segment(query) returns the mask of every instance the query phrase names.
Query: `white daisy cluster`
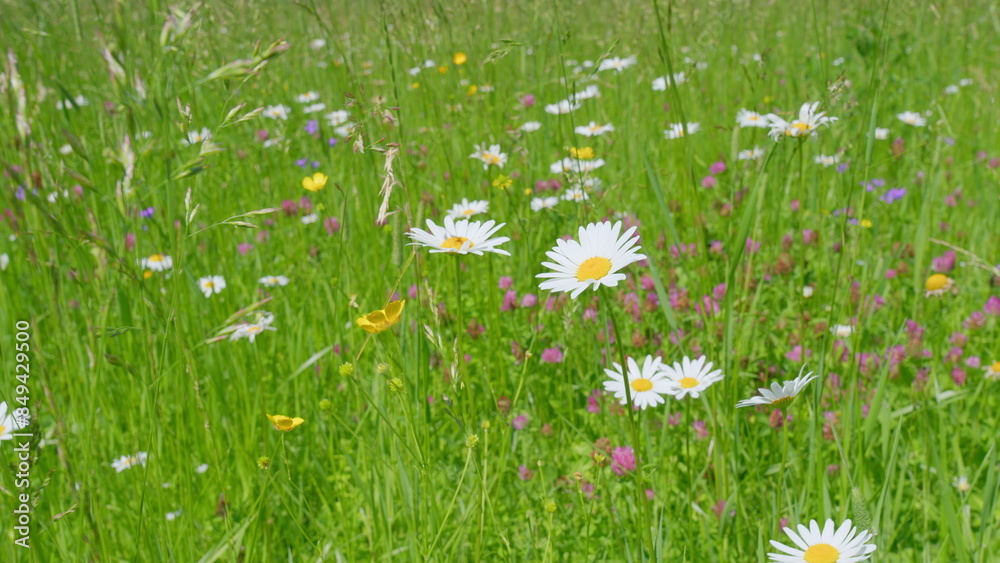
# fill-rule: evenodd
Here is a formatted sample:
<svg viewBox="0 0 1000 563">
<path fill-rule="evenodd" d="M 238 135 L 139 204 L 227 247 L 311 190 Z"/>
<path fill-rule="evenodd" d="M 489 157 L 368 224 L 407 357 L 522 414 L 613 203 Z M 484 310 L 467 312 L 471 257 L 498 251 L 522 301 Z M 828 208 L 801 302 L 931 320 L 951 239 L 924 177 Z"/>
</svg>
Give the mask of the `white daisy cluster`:
<svg viewBox="0 0 1000 563">
<path fill-rule="evenodd" d="M 628 374 L 623 373 L 620 364 L 613 362 L 613 369 L 605 369 L 605 373 L 612 379 L 604 382 L 604 389 L 611 393 L 625 405 L 629 396 L 636 408 L 643 409 L 656 406 L 665 402 L 664 396 L 670 396 L 679 401 L 689 396 L 696 400 L 709 386 L 725 378 L 721 370 L 712 370 L 713 364 L 703 356 L 693 360 L 685 356 L 682 360 L 671 365 L 664 364 L 660 358 L 649 355 L 644 359 L 641 369 L 634 358 L 627 358 Z M 626 378 L 627 376 L 628 396 L 626 394 Z"/>
</svg>

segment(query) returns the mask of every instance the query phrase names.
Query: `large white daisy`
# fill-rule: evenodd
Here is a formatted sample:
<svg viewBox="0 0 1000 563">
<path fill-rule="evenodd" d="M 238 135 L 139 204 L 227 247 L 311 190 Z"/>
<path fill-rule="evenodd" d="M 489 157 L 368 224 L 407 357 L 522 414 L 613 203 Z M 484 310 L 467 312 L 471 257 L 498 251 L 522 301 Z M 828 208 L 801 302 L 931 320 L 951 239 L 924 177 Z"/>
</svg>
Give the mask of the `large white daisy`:
<svg viewBox="0 0 1000 563">
<path fill-rule="evenodd" d="M 580 108 L 581 105 L 579 101 L 568 99 L 566 100 L 562 100 L 554 104 L 547 104 L 544 109 L 546 113 L 557 115 L 567 114 Z"/>
<path fill-rule="evenodd" d="M 874 535 L 868 531 L 858 531 L 852 524 L 851 520 L 845 520 L 838 529 L 832 519 L 828 519 L 821 530 L 816 520 L 810 521 L 809 527 L 799 524 L 797 533 L 787 526 L 784 530 L 796 547 L 791 547 L 771 539 L 772 546 L 784 553 L 769 553 L 770 561 L 774 563 L 853 563 L 868 560 L 877 547 L 872 541 Z"/>
<path fill-rule="evenodd" d="M 922 127 L 926 126 L 927 120 L 920 114 L 916 112 L 907 111 L 897 114 L 897 118 L 904 123 L 917 127 Z"/>
<path fill-rule="evenodd" d="M 608 132 L 614 131 L 614 126 L 610 123 L 603 125 L 598 124 L 597 122 L 592 121 L 587 125 L 583 125 L 579 126 L 574 129 L 575 133 L 589 137 L 600 136 Z"/>
<path fill-rule="evenodd" d="M 161 254 L 155 254 L 141 259 L 141 264 L 142 268 L 155 272 L 165 271 L 172 268 L 172 258 L 169 256 Z"/>
<path fill-rule="evenodd" d="M 23 429 L 30 421 L 26 415 L 22 418 L 15 417 L 13 409 L 9 412 L 7 402 L 0 402 L 0 441 L 10 440 L 14 438 L 13 433 Z"/>
<path fill-rule="evenodd" d="M 723 379 L 722 370 L 712 370 L 713 362 L 707 362 L 705 355 L 691 361 L 686 355 L 681 362 L 675 362 L 672 366 L 664 365 L 663 372 L 668 379 L 668 392 L 679 400 L 688 395 L 695 399 L 712 384 Z"/>
<path fill-rule="evenodd" d="M 222 276 L 214 275 L 212 276 L 206 276 L 199 278 L 198 283 L 199 289 L 202 291 L 206 298 L 210 298 L 213 294 L 217 294 L 227 287 L 225 280 Z"/>
<path fill-rule="evenodd" d="M 452 208 L 447 212 L 447 216 L 457 219 L 467 218 L 479 214 L 488 212 L 489 206 L 489 202 L 485 200 L 477 200 L 473 201 L 463 198 L 461 202 L 454 204 Z"/>
<path fill-rule="evenodd" d="M 474 146 L 474 152 L 468 158 L 480 160 L 484 165 L 484 170 L 489 168 L 490 164 L 502 169 L 508 158 L 506 153 L 501 152 L 501 146 L 497 144 L 491 145 L 488 147 L 484 144 L 478 144 Z"/>
<path fill-rule="evenodd" d="M 831 124 L 839 118 L 826 116 L 824 112 L 817 112 L 819 102 L 807 102 L 801 106 L 798 117 L 790 122 L 772 113 L 765 116 L 771 129 L 768 133 L 776 142 L 785 136 L 797 137 L 812 136 L 819 127 Z"/>
<path fill-rule="evenodd" d="M 619 57 L 613 57 L 602 60 L 599 65 L 598 69 L 599 71 L 612 70 L 619 72 L 634 65 L 637 60 L 635 55 L 621 58 Z"/>
<path fill-rule="evenodd" d="M 549 209 L 555 207 L 559 203 L 560 199 L 554 195 L 549 197 L 537 197 L 532 199 L 530 203 L 531 209 L 536 212 L 540 211 L 544 209 Z"/>
<path fill-rule="evenodd" d="M 444 218 L 444 227 L 437 225 L 430 219 L 426 221 L 429 231 L 425 231 L 418 228 L 413 228 L 406 234 L 416 242 L 410 243 L 421 245 L 430 248 L 430 253 L 440 253 L 471 254 L 482 255 L 485 251 L 510 256 L 509 252 L 496 247 L 501 244 L 508 241 L 509 237 L 501 237 L 491 238 L 505 223 L 497 224 L 492 220 L 483 223 L 466 220 L 454 221 L 449 215 Z"/>
<path fill-rule="evenodd" d="M 737 124 L 741 127 L 745 128 L 750 127 L 765 128 L 769 128 L 769 121 L 767 117 L 763 116 L 756 112 L 745 109 L 740 109 L 737 113 L 736 118 Z"/>
<path fill-rule="evenodd" d="M 539 287 L 544 290 L 549 289 L 556 292 L 569 292 L 574 299 L 590 286 L 595 290 L 601 286 L 613 287 L 626 278 L 624 274 L 618 272 L 630 264 L 645 259 L 645 255 L 635 252 L 642 247 L 636 246 L 639 236 L 633 236 L 637 227 L 633 226 L 621 235 L 622 224 L 620 220 L 613 225 L 608 221 L 600 223 L 593 223 L 578 229 L 579 240 L 557 240 L 557 246 L 545 254 L 555 262 L 543 262 L 542 265 L 554 271 L 537 274 L 537 278 L 552 278 L 540 283 Z"/>
<path fill-rule="evenodd" d="M 675 84 L 677 85 L 682 84 L 688 81 L 684 71 L 679 71 L 681 72 L 674 73 L 672 78 L 665 76 L 654 79 L 652 83 L 652 89 L 655 91 L 665 91 L 667 87 Z"/>
<path fill-rule="evenodd" d="M 780 385 L 776 382 L 771 384 L 770 388 L 759 388 L 760 396 L 751 397 L 750 399 L 739 401 L 736 408 L 759 405 L 770 405 L 776 408 L 792 401 L 798 394 L 809 382 L 818 377 L 811 372 L 803 376 L 800 370 L 800 375 L 791 381 L 785 381 Z"/>
<path fill-rule="evenodd" d="M 672 123 L 667 130 L 663 131 L 667 139 L 675 139 L 682 138 L 685 134 L 684 126 L 680 123 Z M 696 122 L 688 122 L 686 127 L 688 135 L 693 134 L 700 131 L 700 124 Z"/>
<path fill-rule="evenodd" d="M 636 407 L 644 409 L 650 406 L 656 406 L 665 402 L 663 395 L 669 394 L 668 385 L 665 374 L 661 370 L 662 366 L 661 359 L 648 355 L 640 368 L 635 359 L 631 357 L 627 358 L 628 371 L 627 376 L 632 402 Z M 611 392 L 623 405 L 627 404 L 625 387 L 626 383 L 621 364 L 613 363 L 613 369 L 605 369 L 606 374 L 612 379 L 603 383 L 606 391 Z"/>
</svg>

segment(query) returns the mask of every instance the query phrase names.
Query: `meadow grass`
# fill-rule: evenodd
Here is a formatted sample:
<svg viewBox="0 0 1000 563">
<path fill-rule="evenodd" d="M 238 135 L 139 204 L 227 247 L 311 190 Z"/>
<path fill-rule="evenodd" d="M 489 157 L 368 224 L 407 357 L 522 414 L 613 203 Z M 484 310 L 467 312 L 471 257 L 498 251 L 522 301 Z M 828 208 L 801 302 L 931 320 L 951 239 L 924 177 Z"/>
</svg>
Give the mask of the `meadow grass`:
<svg viewBox="0 0 1000 563">
<path fill-rule="evenodd" d="M 15 440 L 1 442 L 2 561 L 352 561 L 357 560 L 766 561 L 771 539 L 791 544 L 781 527 L 848 518 L 874 535 L 872 561 L 987 562 L 999 558 L 997 381 L 986 368 L 1000 360 L 997 67 L 999 26 L 995 3 L 853 2 L 323 2 L 89 3 L 1 2 L 3 202 L 0 284 L 0 402 L 30 401 L 30 486 L 18 485 Z M 607 220 L 637 225 L 645 260 L 627 267 L 628 280 L 575 298 L 538 289 L 546 251 L 585 224 Z M 601 391 L 610 362 L 649 354 L 674 362 L 703 355 L 726 375 L 700 395 L 633 412 Z M 431 254 L 405 236 L 464 198 L 489 201 L 489 211 L 471 220 L 496 219 L 510 256 Z M 840 119 L 810 137 L 769 139 L 766 129 L 735 126 L 740 107 L 791 119 L 805 102 Z M 532 199 L 566 194 L 574 179 L 549 167 L 584 146 L 605 162 L 587 199 L 533 212 Z M 803 371 L 818 375 L 793 402 L 774 408 L 735 408 L 762 388 Z M 408 300 L 397 325 L 372 335 L 355 322 L 394 299 Z M 17 321 L 30 323 L 30 380 L 17 391 Z M 31 495 L 30 550 L 15 545 L 14 514 L 21 492 Z M 234 328 L 262 312 L 273 314 L 272 330 L 233 341 Z M 601 93 L 556 116 L 542 109 L 594 84 Z M 468 157 L 479 143 L 499 144 L 507 159 L 502 169 Z M 925 280 L 946 273 L 956 291 L 925 298 Z M 206 299 L 198 285 L 203 276 L 223 276 L 226 287 Z M 598 69 L 604 60 L 635 55 L 637 63 L 620 71 Z M 593 120 L 616 130 L 593 138 L 573 133 Z M 267 414 L 305 419 L 287 433 L 274 428 Z M 683 71 L 688 79 L 654 92 L 653 79 Z M 663 136 L 672 123 L 700 123 L 677 140 Z M 329 178 L 318 191 L 303 190 L 303 178 L 319 172 Z M 170 255 L 173 267 L 159 272 L 142 259 Z M 111 463 L 140 452 L 148 456 L 120 472 Z M 910 126 L 895 116 L 919 111 L 927 126 Z M 287 286 L 263 287 L 259 279 L 287 275 Z M 279 104 L 289 107 L 287 120 L 267 116 Z M 818 155 L 838 155 L 836 166 L 813 162 Z M 740 161 L 739 152 L 756 147 L 761 157 Z M 182 142 L 206 127 L 212 139 Z"/>
</svg>

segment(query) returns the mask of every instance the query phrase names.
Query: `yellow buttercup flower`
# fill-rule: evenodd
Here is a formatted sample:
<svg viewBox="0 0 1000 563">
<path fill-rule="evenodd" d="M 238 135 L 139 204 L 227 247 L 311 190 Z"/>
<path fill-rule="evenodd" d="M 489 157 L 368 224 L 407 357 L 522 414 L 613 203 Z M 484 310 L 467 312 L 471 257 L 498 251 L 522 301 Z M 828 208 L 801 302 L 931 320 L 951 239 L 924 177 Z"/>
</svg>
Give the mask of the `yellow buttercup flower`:
<svg viewBox="0 0 1000 563">
<path fill-rule="evenodd" d="M 444 74 L 448 72 L 448 68 L 446 65 L 442 65 L 438 67 L 438 71 L 440 74 Z"/>
<path fill-rule="evenodd" d="M 303 188 L 312 192 L 316 192 L 322 189 L 328 181 L 328 177 L 324 174 L 318 172 L 310 176 L 305 177 L 302 181 Z"/>
<path fill-rule="evenodd" d="M 509 188 L 513 181 L 510 177 L 500 174 L 491 182 L 492 186 L 500 189 L 501 190 L 505 190 Z"/>
<path fill-rule="evenodd" d="M 458 52 L 453 55 L 452 61 L 456 65 L 460 65 L 464 64 L 467 60 L 467 55 L 463 52 Z"/>
<path fill-rule="evenodd" d="M 471 96 L 476 94 L 479 88 L 475 85 L 470 85 L 467 90 L 467 92 L 466 92 L 468 96 Z"/>
<path fill-rule="evenodd" d="M 267 414 L 268 419 L 272 422 L 273 426 L 278 430 L 287 432 L 292 430 L 300 425 L 304 423 L 304 419 L 299 417 L 290 417 L 282 415 L 275 415 Z"/>
<path fill-rule="evenodd" d="M 405 304 L 406 300 L 391 301 L 384 309 L 374 311 L 357 319 L 356 324 L 367 332 L 375 334 L 382 332 L 395 324 L 400 320 Z"/>
<path fill-rule="evenodd" d="M 594 158 L 595 154 L 593 149 L 590 147 L 577 148 L 573 147 L 569 149 L 570 156 L 577 159 L 586 160 Z"/>
<path fill-rule="evenodd" d="M 862 219 L 859 224 L 863 228 L 870 228 L 873 226 L 873 222 L 869 219 Z"/>
</svg>

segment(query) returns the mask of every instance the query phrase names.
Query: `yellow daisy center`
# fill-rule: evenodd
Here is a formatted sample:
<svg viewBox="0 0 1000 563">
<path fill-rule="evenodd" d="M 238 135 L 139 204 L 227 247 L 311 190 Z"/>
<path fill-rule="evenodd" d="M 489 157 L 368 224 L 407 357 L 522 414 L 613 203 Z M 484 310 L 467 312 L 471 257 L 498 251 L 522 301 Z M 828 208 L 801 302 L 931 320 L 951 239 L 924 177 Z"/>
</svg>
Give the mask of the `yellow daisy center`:
<svg viewBox="0 0 1000 563">
<path fill-rule="evenodd" d="M 464 210 L 461 212 L 462 214 L 467 216 L 471 215 L 475 213 L 475 210 L 470 208 L 465 210 Z"/>
<path fill-rule="evenodd" d="M 796 122 L 791 125 L 792 128 L 797 129 L 801 132 L 803 132 L 808 131 L 811 127 L 807 123 L 801 122 Z"/>
<path fill-rule="evenodd" d="M 204 283 L 204 287 L 209 288 L 210 288 L 214 287 L 214 283 L 211 281 L 207 281 Z"/>
<path fill-rule="evenodd" d="M 580 282 L 594 279 L 601 279 L 609 273 L 612 265 L 609 259 L 602 257 L 593 257 L 586 260 L 579 266 L 576 277 Z"/>
<path fill-rule="evenodd" d="M 482 159 L 486 162 L 490 164 L 498 164 L 500 160 L 498 155 L 490 153 L 484 152 L 482 155 Z"/>
<path fill-rule="evenodd" d="M 590 130 L 593 131 L 597 131 L 602 126 L 595 124 L 590 126 Z"/>
<path fill-rule="evenodd" d="M 643 392 L 648 391 L 653 388 L 653 383 L 649 379 L 643 378 L 639 378 L 634 380 L 630 384 L 633 390 L 637 392 Z"/>
<path fill-rule="evenodd" d="M 791 402 L 795 397 L 793 396 L 787 396 L 775 400 L 770 404 L 774 407 L 779 407 Z"/>
<path fill-rule="evenodd" d="M 948 284 L 949 279 L 946 275 L 942 274 L 934 274 L 927 279 L 925 286 L 928 291 L 934 291 L 939 290 L 943 288 Z"/>
<path fill-rule="evenodd" d="M 0 436 L 1 434 L 2 436 L 6 429 L 6 427 L 2 425 L 0 425 Z"/>
<path fill-rule="evenodd" d="M 831 545 L 823 543 L 810 546 L 803 556 L 804 560 L 809 563 L 836 563 L 840 555 L 839 551 Z"/>
<path fill-rule="evenodd" d="M 470 242 L 469 247 L 475 246 L 467 238 L 461 237 L 452 237 L 447 239 L 441 243 L 441 248 L 452 249 L 461 249 L 466 242 Z"/>
<path fill-rule="evenodd" d="M 259 325 L 252 325 L 247 328 L 247 332 L 250 334 L 255 334 L 259 333 L 262 329 Z"/>
<path fill-rule="evenodd" d="M 689 377 L 684 377 L 679 382 L 682 388 L 687 389 L 692 388 L 696 386 L 700 383 L 697 379 Z"/>
<path fill-rule="evenodd" d="M 151 256 L 147 259 L 151 262 L 159 262 L 163 260 L 163 256 L 160 254 L 155 254 Z"/>
<path fill-rule="evenodd" d="M 755 120 L 759 119 L 759 116 L 755 115 L 752 115 L 747 118 L 752 121 L 757 121 Z"/>
<path fill-rule="evenodd" d="M 991 366 L 991 370 L 995 373 L 1000 373 L 1000 362 L 994 362 Z M 3 432 L 1 431 L 0 431 L 1 434 Z"/>
</svg>

